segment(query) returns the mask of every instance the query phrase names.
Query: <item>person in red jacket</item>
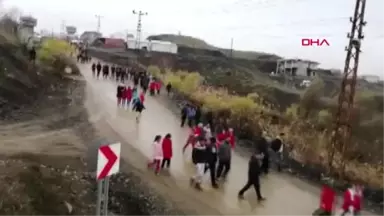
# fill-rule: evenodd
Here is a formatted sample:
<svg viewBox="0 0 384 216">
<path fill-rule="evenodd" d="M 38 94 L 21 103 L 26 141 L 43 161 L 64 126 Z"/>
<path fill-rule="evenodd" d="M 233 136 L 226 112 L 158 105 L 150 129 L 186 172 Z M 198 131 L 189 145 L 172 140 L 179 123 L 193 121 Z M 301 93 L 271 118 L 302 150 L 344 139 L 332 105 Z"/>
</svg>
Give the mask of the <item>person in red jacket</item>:
<svg viewBox="0 0 384 216">
<path fill-rule="evenodd" d="M 124 102 L 126 109 L 128 109 L 132 98 L 132 88 L 129 86 L 125 88 L 124 95 Z"/>
<path fill-rule="evenodd" d="M 142 104 L 144 104 L 145 96 L 145 95 L 142 91 L 139 96 L 139 98 Z"/>
<path fill-rule="evenodd" d="M 186 149 L 190 144 L 192 147 L 193 148 L 197 140 L 197 137 L 194 137 L 191 133 L 188 137 L 186 142 L 184 146 L 183 147 L 182 152 L 184 153 Z"/>
<path fill-rule="evenodd" d="M 156 81 L 156 90 L 157 94 L 160 94 L 161 86 L 161 82 L 160 81 Z"/>
<path fill-rule="evenodd" d="M 167 133 L 162 142 L 163 158 L 161 166 L 162 170 L 166 164 L 167 169 L 171 168 L 170 167 L 171 161 L 171 159 L 173 155 L 172 142 L 171 138 L 171 134 Z"/>
<path fill-rule="evenodd" d="M 199 136 L 200 137 L 201 137 L 203 130 L 203 125 L 204 124 L 200 123 L 198 125 L 191 129 L 191 133 L 188 138 L 186 143 L 183 148 L 183 152 L 185 152 L 185 149 L 190 145 L 192 145 L 192 149 L 193 148 L 195 143 Z"/>
<path fill-rule="evenodd" d="M 155 95 L 156 87 L 157 83 L 156 85 L 156 81 L 152 80 L 154 81 L 151 81 L 150 86 L 149 84 L 150 94 L 151 96 Z"/>
<path fill-rule="evenodd" d="M 199 137 L 202 136 L 203 130 L 203 125 L 204 127 L 203 123 L 199 123 L 198 125 L 193 128 L 193 134 L 195 137 Z"/>
<path fill-rule="evenodd" d="M 326 216 L 328 215 L 332 215 L 332 211 L 333 212 L 336 195 L 335 191 L 330 187 L 328 185 L 324 185 L 321 192 L 320 200 L 320 204 L 319 208 L 311 215 L 319 216 L 322 215 Z"/>
<path fill-rule="evenodd" d="M 217 134 L 216 137 L 217 142 L 217 146 L 219 146 L 227 139 L 228 135 L 227 131 L 224 129 L 223 128 L 222 132 Z"/>
<path fill-rule="evenodd" d="M 233 128 L 229 128 L 228 132 L 227 133 L 227 139 L 230 144 L 232 149 L 236 148 L 235 147 L 235 137 Z"/>
<path fill-rule="evenodd" d="M 344 194 L 344 197 L 342 206 L 343 212 L 341 215 L 343 216 L 349 213 L 353 215 L 357 215 L 360 213 L 362 205 L 361 207 L 361 205 L 363 197 L 363 189 L 361 186 L 354 184 L 356 185 L 354 185 L 346 190 Z"/>
</svg>

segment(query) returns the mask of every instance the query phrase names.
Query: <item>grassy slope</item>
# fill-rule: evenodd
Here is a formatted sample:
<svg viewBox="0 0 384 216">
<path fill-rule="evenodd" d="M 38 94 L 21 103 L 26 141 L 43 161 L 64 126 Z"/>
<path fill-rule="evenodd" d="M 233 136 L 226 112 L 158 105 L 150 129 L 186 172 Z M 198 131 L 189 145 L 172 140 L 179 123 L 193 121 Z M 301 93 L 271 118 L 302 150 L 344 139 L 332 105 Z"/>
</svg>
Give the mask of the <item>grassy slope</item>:
<svg viewBox="0 0 384 216">
<path fill-rule="evenodd" d="M 270 70 L 259 66 L 266 63 L 275 65 L 274 61 L 281 58 L 277 55 L 251 51 L 241 51 L 233 50 L 233 60 L 228 68 L 221 63 L 220 67 L 209 67 L 200 71 L 201 74 L 206 78 L 208 82 L 215 85 L 224 86 L 239 93 L 245 93 L 256 92 L 268 98 L 271 98 L 270 102 L 277 103 L 276 99 L 286 105 L 282 106 L 284 107 L 296 100 L 300 97 L 298 91 L 283 85 L 273 80 L 266 74 L 270 72 Z M 160 34 L 158 35 L 153 35 L 148 37 L 148 39 L 155 40 L 167 41 L 178 44 L 180 46 L 212 50 L 219 50 L 225 55 L 229 56 L 229 50 L 213 46 L 203 40 L 189 36 L 168 34 Z M 210 64 L 203 59 L 196 56 L 196 60 L 200 62 L 203 68 Z M 225 75 L 225 71 L 233 71 L 230 76 Z M 283 102 L 280 100 L 282 98 L 290 98 L 287 102 Z M 274 96 L 266 96 L 271 93 Z"/>
<path fill-rule="evenodd" d="M 224 53 L 224 54 L 229 56 L 230 52 L 230 50 L 213 46 L 213 45 L 209 44 L 203 40 L 189 36 L 180 35 L 168 34 L 160 34 L 158 35 L 153 35 L 148 37 L 148 39 L 157 40 L 167 41 L 175 43 L 179 45 L 182 45 L 190 47 L 197 48 L 213 50 L 219 50 Z M 244 51 L 234 50 L 233 53 L 233 57 L 237 58 L 248 59 L 278 59 L 282 57 L 273 54 L 263 53 L 264 52 L 248 51 Z"/>
</svg>

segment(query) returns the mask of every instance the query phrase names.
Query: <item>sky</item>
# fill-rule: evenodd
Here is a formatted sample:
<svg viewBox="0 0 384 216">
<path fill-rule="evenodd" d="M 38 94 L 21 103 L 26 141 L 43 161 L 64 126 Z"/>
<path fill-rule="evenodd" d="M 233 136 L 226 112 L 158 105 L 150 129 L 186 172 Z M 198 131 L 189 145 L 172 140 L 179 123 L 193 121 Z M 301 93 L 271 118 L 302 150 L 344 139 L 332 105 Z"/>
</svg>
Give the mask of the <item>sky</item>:
<svg viewBox="0 0 384 216">
<path fill-rule="evenodd" d="M 16 8 L 24 15 L 31 15 L 38 19 L 37 29 L 45 29 L 51 31 L 59 32 L 63 23 L 67 25 L 76 26 L 80 34 L 86 30 L 97 30 L 97 20 L 96 15 L 101 15 L 101 32 L 105 35 L 128 32 L 135 34 L 138 16 L 133 14 L 132 10 L 147 12 L 148 16 L 143 16 L 142 23 L 142 37 L 165 33 L 188 35 L 200 38 L 215 46 L 229 48 L 233 37 L 233 48 L 237 50 L 246 50 L 272 53 L 287 58 L 298 58 L 314 60 L 321 63 L 319 67 L 340 69 L 344 68 L 344 63 L 346 54 L 345 47 L 348 41 L 346 36 L 351 27 L 349 17 L 353 15 L 355 0 L 195 0 L 191 1 L 181 0 L 69 0 L 62 1 L 41 0 L 3 0 L 6 8 Z M 362 46 L 361 60 L 359 66 L 359 73 L 363 75 L 372 74 L 384 77 L 384 0 L 367 0 L 365 19 L 368 23 L 364 29 L 365 37 Z M 312 47 L 302 47 L 301 42 L 303 38 L 325 40 L 329 42 L 330 46 Z"/>
</svg>

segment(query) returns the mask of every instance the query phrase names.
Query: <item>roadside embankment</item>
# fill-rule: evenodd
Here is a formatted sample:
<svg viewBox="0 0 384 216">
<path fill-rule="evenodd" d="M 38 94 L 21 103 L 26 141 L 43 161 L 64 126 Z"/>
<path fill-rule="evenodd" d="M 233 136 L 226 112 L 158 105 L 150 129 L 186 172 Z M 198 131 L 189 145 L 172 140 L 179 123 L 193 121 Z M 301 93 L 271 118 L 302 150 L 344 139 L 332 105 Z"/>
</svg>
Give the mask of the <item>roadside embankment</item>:
<svg viewBox="0 0 384 216">
<path fill-rule="evenodd" d="M 96 182 L 92 175 L 93 167 L 88 167 L 85 156 L 89 145 L 98 137 L 103 137 L 89 120 L 87 111 L 84 107 L 86 82 L 81 77 L 75 74 L 68 74 L 61 68 L 53 67 L 45 62 L 40 62 L 35 65 L 28 61 L 27 55 L 18 44 L 0 44 L 0 136 L 2 137 L 0 159 L 0 214 L 67 215 L 90 215 L 95 213 L 96 193 Z M 161 197 L 151 191 L 134 172 L 127 172 L 113 177 L 111 183 L 111 196 L 110 210 L 115 213 L 125 215 L 170 214 L 170 210 L 164 210 Z M 57 48 L 47 46 L 45 56 Z M 58 61 L 53 62 L 60 66 L 66 66 Z"/>
</svg>

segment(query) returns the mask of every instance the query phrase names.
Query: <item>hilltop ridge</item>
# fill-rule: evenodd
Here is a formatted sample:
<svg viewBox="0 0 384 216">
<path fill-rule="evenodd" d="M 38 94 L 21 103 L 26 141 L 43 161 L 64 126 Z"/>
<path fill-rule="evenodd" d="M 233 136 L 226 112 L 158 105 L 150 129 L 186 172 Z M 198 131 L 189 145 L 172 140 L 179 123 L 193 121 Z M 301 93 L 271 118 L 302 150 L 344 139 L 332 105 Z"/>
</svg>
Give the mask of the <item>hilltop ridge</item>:
<svg viewBox="0 0 384 216">
<path fill-rule="evenodd" d="M 212 45 L 201 39 L 194 37 L 185 35 L 165 34 L 159 34 L 157 35 L 152 35 L 146 38 L 149 40 L 153 40 L 168 41 L 176 44 L 180 46 L 185 46 L 193 48 L 202 49 L 221 51 L 224 55 L 229 56 L 230 54 L 230 49 L 217 47 Z M 263 59 L 268 60 L 275 60 L 283 58 L 275 54 L 266 53 L 262 52 L 254 51 L 247 51 L 233 50 L 233 56 L 234 58 L 254 60 L 259 60 Z"/>
</svg>

